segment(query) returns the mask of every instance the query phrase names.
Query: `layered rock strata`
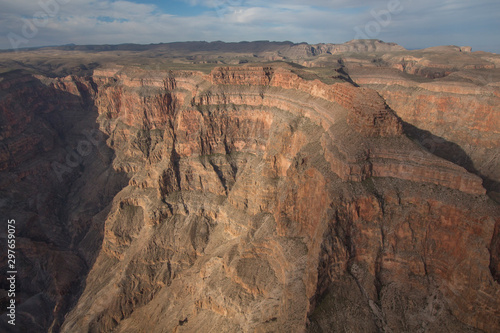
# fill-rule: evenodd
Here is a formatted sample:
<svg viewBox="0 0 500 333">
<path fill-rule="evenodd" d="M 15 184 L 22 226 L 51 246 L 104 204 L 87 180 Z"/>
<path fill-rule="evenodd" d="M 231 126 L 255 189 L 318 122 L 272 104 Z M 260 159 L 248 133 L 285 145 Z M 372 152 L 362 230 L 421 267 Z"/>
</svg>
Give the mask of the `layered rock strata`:
<svg viewBox="0 0 500 333">
<path fill-rule="evenodd" d="M 373 330 L 466 329 L 495 330 L 500 323 L 492 318 L 498 315 L 498 286 L 491 274 L 488 248 L 498 214 L 495 205 L 488 201 L 480 179 L 460 167 L 427 153 L 403 135 L 400 121 L 375 92 L 345 83 L 329 84 L 303 80 L 284 68 L 249 67 L 245 68 L 217 68 L 208 75 L 193 72 L 133 73 L 117 70 L 96 72 L 93 78 L 98 88 L 96 99 L 101 129 L 109 135 L 108 143 L 118 153 L 113 166 L 132 175 L 128 186 L 118 194 L 105 224 L 103 248 L 86 282 L 86 288 L 72 312 L 67 317 L 62 331 L 153 331 L 161 329 L 168 331 L 283 331 L 324 330 L 360 321 Z M 348 312 L 339 310 L 338 290 L 345 290 Z M 481 296 L 468 290 L 479 287 Z M 335 312 L 334 321 L 327 311 Z"/>
<path fill-rule="evenodd" d="M 40 79 L 40 85 L 54 91 L 69 91 L 80 102 L 80 111 L 95 108 L 96 114 L 87 114 L 89 121 L 96 120 L 115 156 L 102 166 L 107 172 L 111 161 L 114 174 L 127 174 L 128 182 L 114 197 L 107 210 L 84 211 L 93 201 L 76 201 L 68 212 L 66 235 L 74 237 L 73 245 L 58 248 L 80 249 L 81 260 L 92 267 L 82 286 L 83 291 L 64 320 L 61 332 L 137 332 L 256 331 L 315 332 L 340 330 L 348 326 L 355 331 L 495 331 L 500 329 L 500 285 L 494 280 L 491 238 L 500 219 L 499 207 L 486 197 L 481 179 L 457 165 L 433 155 L 405 136 L 400 119 L 375 91 L 343 82 L 330 84 L 302 79 L 284 66 L 217 67 L 209 75 L 193 71 L 156 72 L 115 68 L 96 70 L 91 78 Z M 111 184 L 95 180 L 91 159 L 82 165 L 78 189 L 93 185 L 111 195 Z M 96 197 L 93 192 L 72 191 L 71 200 Z M 19 170 L 5 158 L 7 171 L 15 174 Z M 28 178 L 15 180 L 8 186 L 24 185 Z M 57 314 L 57 306 L 53 303 L 44 306 Z M 91 228 L 87 220 L 76 221 L 78 216 L 92 219 Z M 12 133 L 10 141 L 22 140 Z M 36 110 L 32 101 L 25 106 Z"/>
<path fill-rule="evenodd" d="M 448 73 L 445 79 L 423 80 L 415 76 L 407 75 L 398 70 L 385 67 L 373 68 L 350 67 L 350 75 L 356 83 L 376 90 L 403 121 L 418 129 L 410 130 L 412 137 L 433 153 L 465 167 L 470 171 L 482 176 L 489 191 L 500 192 L 500 172 L 498 166 L 500 155 L 500 118 L 498 114 L 498 105 L 500 105 L 500 88 L 497 83 L 500 73 L 496 68 L 485 70 L 476 70 L 464 69 Z"/>
</svg>

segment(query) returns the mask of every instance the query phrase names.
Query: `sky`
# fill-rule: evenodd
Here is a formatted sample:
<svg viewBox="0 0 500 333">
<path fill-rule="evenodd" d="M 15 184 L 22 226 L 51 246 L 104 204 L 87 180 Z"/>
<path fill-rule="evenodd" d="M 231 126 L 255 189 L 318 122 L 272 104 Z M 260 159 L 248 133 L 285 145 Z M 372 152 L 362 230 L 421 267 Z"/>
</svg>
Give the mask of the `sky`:
<svg viewBox="0 0 500 333">
<path fill-rule="evenodd" d="M 73 44 L 107 44 L 138 43 L 143 44 L 182 41 L 220 41 L 232 42 L 261 40 L 318 43 L 341 43 L 354 39 L 371 38 L 397 43 L 409 49 L 414 49 L 440 45 L 472 46 L 473 50 L 479 50 L 500 53 L 500 0 L 494 0 L 337 0 L 312 0 L 306 1 L 288 0 L 176 0 L 170 1 L 148 0 L 15 0 L 0 0 L 0 49 L 14 49 L 26 47 Z"/>
</svg>

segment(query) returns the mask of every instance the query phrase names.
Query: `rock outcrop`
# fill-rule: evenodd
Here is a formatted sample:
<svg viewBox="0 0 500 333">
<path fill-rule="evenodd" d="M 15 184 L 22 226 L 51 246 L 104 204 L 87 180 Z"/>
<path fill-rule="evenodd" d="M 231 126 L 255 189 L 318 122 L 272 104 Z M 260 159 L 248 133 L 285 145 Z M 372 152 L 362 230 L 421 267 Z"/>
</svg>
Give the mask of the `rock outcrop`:
<svg viewBox="0 0 500 333">
<path fill-rule="evenodd" d="M 416 133 L 416 137 L 433 152 L 440 151 L 443 157 L 462 165 L 472 171 L 476 170 L 482 175 L 496 182 L 500 182 L 500 172 L 497 167 L 500 156 L 500 148 L 498 144 L 500 140 L 500 120 L 496 109 L 500 102 L 500 89 L 493 84 L 479 85 L 470 83 L 454 82 L 429 82 L 419 83 L 407 78 L 398 77 L 394 73 L 392 77 L 388 72 L 379 69 L 378 74 L 376 69 L 369 76 L 353 70 L 351 76 L 360 84 L 377 90 L 402 120 L 423 131 L 431 132 L 434 136 Z M 457 144 L 461 148 L 453 150 L 446 142 Z M 490 188 L 500 191 L 497 185 Z M 397 80 L 392 79 L 395 75 Z"/>
<path fill-rule="evenodd" d="M 209 74 L 190 70 L 154 71 L 117 67 L 95 70 L 92 77 L 36 78 L 25 76 L 0 81 L 11 96 L 1 102 L 2 117 L 11 121 L 2 130 L 2 173 L 11 175 L 12 181 L 1 186 L 5 191 L 22 185 L 32 192 L 38 178 L 51 173 L 34 166 L 41 174 L 23 178 L 16 176 L 31 157 L 50 162 L 49 152 L 60 158 L 66 141 L 76 149 L 85 136 L 75 134 L 95 120 L 114 154 L 98 152 L 84 157 L 77 169 L 64 175 L 62 186 L 49 185 L 56 192 L 67 186 L 67 206 L 58 216 L 62 230 L 53 237 L 67 241 L 54 244 L 55 252 L 33 251 L 32 261 L 63 265 L 67 270 L 33 268 L 30 272 L 60 272 L 47 280 L 62 296 L 50 291 L 35 296 L 36 285 L 25 297 L 51 299 L 42 306 L 49 313 L 43 327 L 66 332 L 146 332 L 249 331 L 322 332 L 350 327 L 355 331 L 496 331 L 500 329 L 500 286 L 496 280 L 498 243 L 490 243 L 500 220 L 500 207 L 488 198 L 481 178 L 423 148 L 405 135 L 405 124 L 381 92 L 337 80 L 332 84 L 301 78 L 287 65 L 216 67 Z M 34 93 L 15 86 L 16 80 L 32 80 L 40 97 L 51 92 L 62 105 L 52 110 L 46 124 L 37 118 L 49 107 L 24 98 Z M 21 141 L 29 125 L 59 129 L 57 144 L 41 146 L 50 131 L 32 143 Z M 49 122 L 71 106 L 84 122 L 72 129 Z M 24 119 L 33 119 L 33 125 L 13 118 L 12 100 L 26 100 Z M 27 233 L 25 256 L 38 235 Z M 22 207 L 41 216 L 45 199 L 35 207 Z M 69 292 L 80 282 L 82 295 Z M 49 248 L 53 238 L 41 243 L 41 249 Z M 73 266 L 55 261 L 61 256 Z M 18 220 L 28 221 L 26 212 Z M 122 183 L 125 173 L 129 183 Z"/>
<path fill-rule="evenodd" d="M 37 332 L 58 331 L 65 315 L 79 294 L 80 286 L 94 261 L 102 241 L 101 231 L 112 198 L 126 183 L 125 177 L 116 173 L 111 166 L 113 154 L 99 134 L 95 121 L 97 114 L 92 101 L 93 95 L 92 80 L 88 78 L 74 77 L 51 79 L 16 71 L 1 75 L 0 82 L 0 137 L 0 213 L 6 219 L 16 219 L 16 268 L 18 272 L 16 282 L 16 329 L 20 332 Z M 7 323 L 7 317 L 2 315 L 0 330 L 11 333 L 13 327 Z M 3 278 L 1 299 L 3 311 L 8 288 Z M 7 271 L 7 250 L 1 258 L 3 272 Z M 6 238 L 1 237 L 2 248 L 7 249 Z"/>
</svg>

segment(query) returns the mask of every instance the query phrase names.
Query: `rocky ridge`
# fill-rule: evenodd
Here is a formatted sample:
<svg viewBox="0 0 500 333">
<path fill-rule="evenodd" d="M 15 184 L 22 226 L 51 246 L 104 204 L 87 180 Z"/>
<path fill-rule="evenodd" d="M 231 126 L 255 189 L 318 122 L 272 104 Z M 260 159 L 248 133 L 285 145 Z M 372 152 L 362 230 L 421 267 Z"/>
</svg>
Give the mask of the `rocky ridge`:
<svg viewBox="0 0 500 333">
<path fill-rule="evenodd" d="M 499 329 L 499 286 L 494 277 L 495 225 L 500 223 L 498 207 L 488 199 L 480 178 L 457 165 L 433 155 L 405 136 L 405 124 L 377 92 L 341 81 L 331 84 L 302 78 L 284 65 L 217 67 L 207 74 L 195 71 L 152 71 L 114 67 L 94 71 L 93 77 L 37 78 L 3 78 L 2 115 L 8 124 L 2 128 L 2 169 L 14 175 L 4 188 L 28 184 L 35 187 L 37 177 L 48 174 L 55 178 L 51 163 L 53 153 L 64 163 L 63 143 L 45 144 L 52 138 L 70 136 L 73 148 L 86 137 L 76 133 L 96 120 L 114 154 L 101 147 L 98 154 L 85 159 L 81 172 L 64 174 L 64 183 L 54 191 L 69 187 L 75 202 L 58 219 L 68 225 L 61 228 L 61 238 L 71 235 L 72 244 L 60 243 L 55 247 L 64 248 L 65 262 L 78 263 L 70 271 L 91 269 L 79 300 L 63 297 L 82 280 L 68 273 L 48 279 L 60 294 L 49 292 L 45 308 L 54 309 L 49 326 L 62 331 L 261 331 L 319 331 L 356 327 L 361 331 L 394 330 L 483 330 L 492 332 Z M 55 128 L 26 143 L 22 135 L 42 110 L 51 116 L 42 128 Z M 110 205 L 103 208 L 103 194 L 97 195 L 101 208 L 88 211 L 82 208 L 94 205 L 92 196 L 77 193 L 93 186 L 105 191 Z M 71 129 L 52 121 L 53 114 L 79 115 L 84 123 Z M 46 167 L 30 166 L 22 178 L 17 168 L 41 153 Z M 13 100 L 25 100 L 24 112 L 13 113 Z M 42 216 L 40 205 L 54 199 L 49 197 L 34 207 L 23 208 Z M 59 104 L 50 100 L 41 106 L 37 101 L 52 94 Z M 104 176 L 85 185 L 99 169 Z M 119 174 L 127 174 L 128 185 L 122 185 Z M 27 82 L 33 82 L 33 90 L 24 90 Z M 68 304 L 75 305 L 63 320 Z M 26 242 L 38 236 L 27 234 Z"/>
<path fill-rule="evenodd" d="M 103 248 L 87 280 L 87 287 L 75 308 L 68 316 L 62 330 L 123 331 L 141 329 L 154 330 L 159 327 L 176 331 L 217 330 L 270 331 L 278 328 L 290 331 L 323 327 L 325 318 L 318 315 L 322 305 L 339 289 L 349 290 L 352 307 L 376 329 L 401 329 L 399 306 L 388 305 L 406 298 L 415 304 L 402 324 L 407 327 L 475 327 L 491 331 L 498 323 L 486 319 L 497 311 L 498 284 L 478 282 L 492 280 L 488 250 L 495 221 L 487 210 L 475 210 L 472 216 L 462 203 L 452 203 L 464 196 L 479 206 L 489 207 L 480 179 L 454 164 L 438 159 L 404 137 L 400 121 L 377 94 L 342 82 L 331 86 L 318 81 L 305 81 L 286 69 L 257 67 L 233 68 L 216 68 L 208 75 L 193 73 L 128 73 L 119 70 L 95 72 L 94 77 L 99 92 L 96 98 L 101 129 L 110 136 L 108 142 L 117 153 L 115 168 L 132 174 L 129 185 L 116 196 L 114 207 L 106 222 Z M 486 299 L 463 298 L 470 283 L 482 285 Z M 449 246 L 443 239 L 456 240 L 462 227 L 475 236 Z M 461 275 L 463 265 L 474 265 L 474 279 Z M 467 303 L 487 310 L 469 313 Z M 412 292 L 407 294 L 404 284 L 412 285 Z M 361 293 L 361 298 L 352 302 L 355 293 Z M 148 317 L 147 325 L 138 319 Z M 413 221 L 423 221 L 419 228 Z M 460 229 L 451 226 L 462 222 Z M 469 242 L 484 245 L 471 247 Z"/>
</svg>

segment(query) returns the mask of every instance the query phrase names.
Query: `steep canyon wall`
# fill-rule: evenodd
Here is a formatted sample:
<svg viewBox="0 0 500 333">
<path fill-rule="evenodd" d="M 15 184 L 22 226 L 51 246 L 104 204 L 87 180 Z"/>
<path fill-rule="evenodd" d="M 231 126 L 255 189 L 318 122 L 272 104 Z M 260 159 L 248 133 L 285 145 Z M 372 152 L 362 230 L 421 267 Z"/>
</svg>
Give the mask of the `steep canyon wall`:
<svg viewBox="0 0 500 333">
<path fill-rule="evenodd" d="M 499 207 L 486 196 L 482 178 L 433 154 L 405 136 L 405 125 L 390 98 L 387 103 L 376 91 L 343 82 L 327 84 L 317 80 L 307 81 L 283 66 L 216 67 L 209 75 L 194 71 L 153 71 L 112 68 L 96 70 L 92 77 L 50 78 L 14 75 L 0 82 L 8 93 L 0 106 L 7 125 L 3 127 L 0 166 L 9 179 L 2 189 L 46 187 L 64 198 L 45 198 L 22 207 L 19 221 L 42 221 L 44 203 L 51 202 L 60 207 L 57 227 L 50 239 L 38 241 L 35 231 L 49 226 L 21 226 L 27 235 L 22 255 L 33 252 L 32 262 L 49 263 L 69 269 L 44 279 L 53 289 L 37 294 L 45 285 L 35 285 L 24 297 L 26 304 L 42 298 L 48 314 L 45 326 L 65 332 L 130 332 L 258 331 L 317 332 L 352 327 L 356 331 L 481 330 L 492 332 L 500 329 L 500 289 L 494 227 L 500 223 Z M 107 144 L 93 145 L 93 153 L 83 157 L 81 164 L 65 173 L 61 184 L 53 170 L 54 160 L 64 165 L 68 146 L 75 150 L 85 137 L 81 130 L 99 127 Z M 32 264 L 31 276 L 57 270 Z M 21 278 L 23 287 L 34 283 L 28 273 Z M 14 100 L 22 100 L 22 112 L 14 112 Z M 37 164 L 18 171 L 36 156 Z M 26 139 L 27 126 L 38 129 Z M 33 90 L 21 90 L 29 80 Z M 39 177 L 47 177 L 47 183 L 39 184 Z M 27 314 L 34 311 L 25 304 Z"/>
</svg>

